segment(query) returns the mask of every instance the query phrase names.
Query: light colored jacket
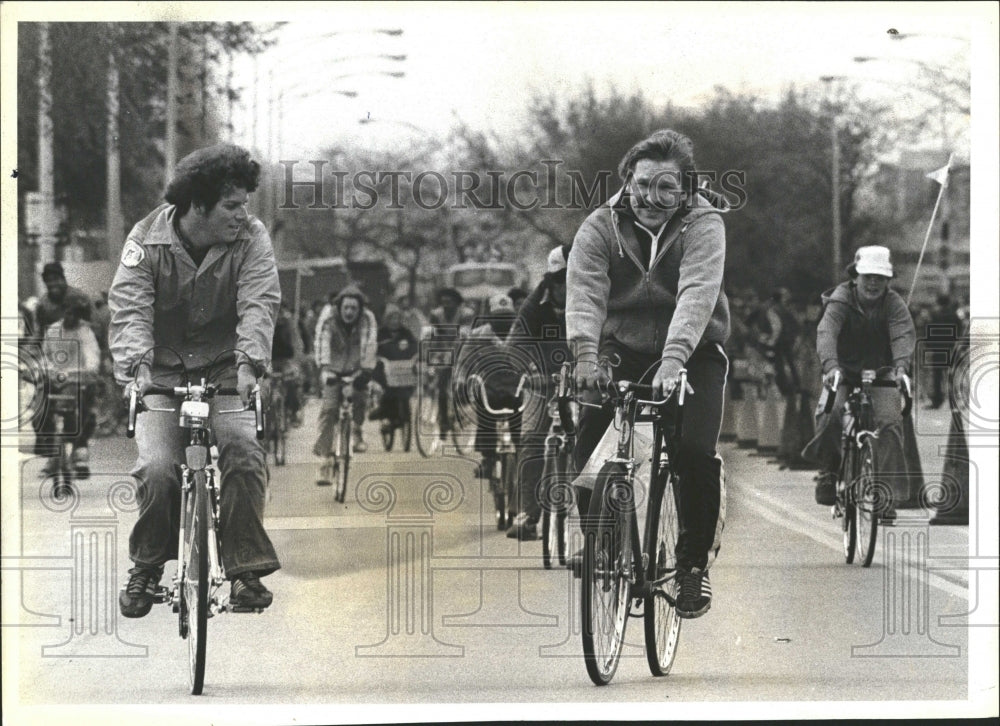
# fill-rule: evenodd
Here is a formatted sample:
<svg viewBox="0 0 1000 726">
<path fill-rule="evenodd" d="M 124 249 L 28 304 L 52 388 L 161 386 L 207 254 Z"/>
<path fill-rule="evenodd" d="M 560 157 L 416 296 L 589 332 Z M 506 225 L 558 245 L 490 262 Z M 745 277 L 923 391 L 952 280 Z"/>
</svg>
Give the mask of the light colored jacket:
<svg viewBox="0 0 1000 726">
<path fill-rule="evenodd" d="M 122 384 L 129 382 L 140 359 L 152 346 L 161 346 L 151 356 L 154 374 L 179 373 L 184 365 L 187 369 L 206 366 L 224 352 L 239 348 L 260 373 L 269 370 L 273 333 L 281 296 L 274 254 L 266 227 L 252 216 L 232 243 L 214 245 L 198 267 L 185 249 L 174 228 L 175 206 L 164 204 L 137 223 L 128 236 L 109 295 L 110 322 L 109 339 L 116 379 Z M 222 370 L 233 368 L 236 361 L 228 355 L 217 361 Z"/>
<path fill-rule="evenodd" d="M 622 219 L 625 205 L 624 188 L 588 216 L 578 231 L 568 258 L 566 324 L 569 343 L 579 359 L 595 356 L 603 340 L 613 339 L 626 348 L 640 353 L 677 359 L 683 365 L 700 343 L 724 343 L 729 333 L 729 309 L 723 286 L 726 240 L 721 210 L 699 193 L 692 208 L 677 221 L 671 220 L 648 272 L 641 260 L 642 251 L 628 221 Z"/>
<path fill-rule="evenodd" d="M 330 369 L 337 373 L 350 374 L 360 369 L 373 370 L 377 364 L 378 330 L 375 316 L 364 303 L 355 324 L 349 329 L 343 323 L 338 312 L 342 298 L 353 295 L 364 302 L 364 297 L 357 288 L 350 286 L 340 292 L 326 316 L 321 315 L 318 329 L 316 350 L 317 362 L 320 367 Z"/>
</svg>

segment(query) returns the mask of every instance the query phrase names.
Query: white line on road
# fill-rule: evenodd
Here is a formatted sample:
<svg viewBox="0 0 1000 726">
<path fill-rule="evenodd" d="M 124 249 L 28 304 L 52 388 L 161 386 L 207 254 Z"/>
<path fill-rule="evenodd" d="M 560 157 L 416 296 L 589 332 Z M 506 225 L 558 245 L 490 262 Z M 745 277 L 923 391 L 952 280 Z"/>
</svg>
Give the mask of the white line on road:
<svg viewBox="0 0 1000 726">
<path fill-rule="evenodd" d="M 736 485 L 731 490 L 739 495 L 740 499 L 752 509 L 770 522 L 800 534 L 837 553 L 842 555 L 843 549 L 841 542 L 832 542 L 828 534 L 817 532 L 817 522 L 803 515 L 783 502 L 760 491 Z M 930 571 L 927 574 L 929 584 L 951 595 L 968 600 L 968 588 Z"/>
</svg>

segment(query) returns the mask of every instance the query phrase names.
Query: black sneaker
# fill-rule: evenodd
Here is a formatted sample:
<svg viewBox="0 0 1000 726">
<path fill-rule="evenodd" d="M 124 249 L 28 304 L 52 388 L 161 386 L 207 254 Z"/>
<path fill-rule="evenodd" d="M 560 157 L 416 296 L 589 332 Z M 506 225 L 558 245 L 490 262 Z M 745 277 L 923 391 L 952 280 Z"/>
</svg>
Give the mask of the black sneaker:
<svg viewBox="0 0 1000 726">
<path fill-rule="evenodd" d="M 162 572 L 162 568 L 136 567 L 129 570 L 129 581 L 119 596 L 120 611 L 123 616 L 129 618 L 138 618 L 146 616 L 151 610 L 154 598 L 157 593 Z"/>
<path fill-rule="evenodd" d="M 533 520 L 525 513 L 519 513 L 514 519 L 511 526 L 506 533 L 507 538 L 516 539 L 520 541 L 533 541 L 538 539 L 537 520 Z"/>
<path fill-rule="evenodd" d="M 676 603 L 676 611 L 679 617 L 688 619 L 700 617 L 710 609 L 712 596 L 708 572 L 694 568 L 689 571 L 678 570 L 679 590 Z"/>
<path fill-rule="evenodd" d="M 252 571 L 235 576 L 232 581 L 230 599 L 230 604 L 238 607 L 255 608 L 267 608 L 272 602 L 272 593 L 261 583 L 259 578 Z"/>
<path fill-rule="evenodd" d="M 816 478 L 815 495 L 815 500 L 817 504 L 828 506 L 833 506 L 836 502 L 836 493 L 837 475 L 832 472 L 823 472 Z"/>
</svg>

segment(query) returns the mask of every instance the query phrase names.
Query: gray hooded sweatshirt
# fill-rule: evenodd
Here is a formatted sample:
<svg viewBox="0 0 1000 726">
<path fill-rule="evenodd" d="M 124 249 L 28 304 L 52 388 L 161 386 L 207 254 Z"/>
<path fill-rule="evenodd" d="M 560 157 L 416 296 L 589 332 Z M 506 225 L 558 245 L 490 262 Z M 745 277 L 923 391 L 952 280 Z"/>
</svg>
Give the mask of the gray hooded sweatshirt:
<svg viewBox="0 0 1000 726">
<path fill-rule="evenodd" d="M 700 343 L 724 344 L 730 329 L 728 302 L 722 286 L 725 260 L 725 232 L 721 214 L 727 210 L 722 202 L 716 205 L 700 192 L 691 208 L 677 212 L 685 216 L 671 221 L 659 240 L 658 252 L 648 271 L 630 222 L 621 218 L 631 214 L 624 188 L 588 216 L 578 230 L 568 259 L 566 320 L 568 339 L 579 359 L 595 356 L 602 342 L 610 339 L 635 352 L 675 359 L 683 365 Z"/>
</svg>

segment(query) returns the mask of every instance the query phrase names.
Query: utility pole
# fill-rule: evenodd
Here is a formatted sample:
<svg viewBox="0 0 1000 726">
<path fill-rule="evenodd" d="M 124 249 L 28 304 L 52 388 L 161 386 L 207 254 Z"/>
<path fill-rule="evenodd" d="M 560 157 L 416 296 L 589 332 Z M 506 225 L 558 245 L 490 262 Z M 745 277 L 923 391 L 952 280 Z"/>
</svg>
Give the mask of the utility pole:
<svg viewBox="0 0 1000 726">
<path fill-rule="evenodd" d="M 108 61 L 106 107 L 107 120 L 106 131 L 106 168 L 107 172 L 106 203 L 106 238 L 109 259 L 114 262 L 120 258 L 124 235 L 121 205 L 120 153 L 119 132 L 119 71 L 115 54 L 114 41 L 108 51 Z"/>
<path fill-rule="evenodd" d="M 38 126 L 38 174 L 39 217 L 38 252 L 35 282 L 39 295 L 45 292 L 41 277 L 41 271 L 45 264 L 55 261 L 56 221 L 54 201 L 53 146 L 53 123 L 51 113 L 52 102 L 51 87 L 51 75 L 52 71 L 49 32 L 49 23 L 39 23 Z"/>
<path fill-rule="evenodd" d="M 840 196 L 840 155 L 837 118 L 835 115 L 831 120 L 832 164 L 831 170 L 832 174 L 832 262 L 833 284 L 837 285 L 842 275 L 842 242 Z"/>
<path fill-rule="evenodd" d="M 177 162 L 177 138 L 176 134 L 177 120 L 177 106 L 178 84 L 177 80 L 178 58 L 178 26 L 176 22 L 170 22 L 169 27 L 168 59 L 167 80 L 166 117 L 165 153 L 165 175 L 164 190 L 168 185 Z"/>
</svg>

